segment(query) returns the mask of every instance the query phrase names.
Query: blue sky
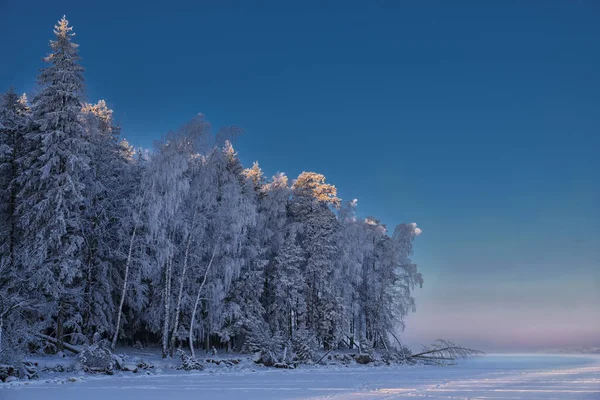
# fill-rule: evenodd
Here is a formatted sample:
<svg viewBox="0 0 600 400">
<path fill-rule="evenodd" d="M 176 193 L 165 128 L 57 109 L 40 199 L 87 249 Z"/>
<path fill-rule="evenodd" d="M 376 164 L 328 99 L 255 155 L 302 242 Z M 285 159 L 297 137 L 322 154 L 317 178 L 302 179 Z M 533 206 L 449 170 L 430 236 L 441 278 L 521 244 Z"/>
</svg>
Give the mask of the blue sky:
<svg viewBox="0 0 600 400">
<path fill-rule="evenodd" d="M 65 13 L 75 29 L 86 73 L 89 100 L 106 99 L 123 127 L 123 134 L 135 145 L 150 147 L 155 139 L 202 111 L 215 125 L 236 124 L 246 130 L 236 146 L 246 166 L 257 160 L 269 175 L 281 170 L 293 178 L 305 169 L 323 173 L 345 199 L 358 198 L 361 215 L 375 215 L 391 226 L 402 221 L 417 222 L 424 232 L 417 241 L 415 258 L 425 276 L 425 287 L 417 293 L 418 312 L 409 318 L 405 339 L 414 344 L 442 337 L 495 350 L 532 350 L 537 348 L 600 343 L 600 6 L 594 1 L 524 2 L 520 1 L 456 2 L 413 1 L 343 2 L 123 1 L 30 1 L 2 0 L 0 4 L 0 34 L 3 46 L 0 67 L 0 90 L 14 84 L 18 90 L 31 92 L 56 20 Z"/>
</svg>

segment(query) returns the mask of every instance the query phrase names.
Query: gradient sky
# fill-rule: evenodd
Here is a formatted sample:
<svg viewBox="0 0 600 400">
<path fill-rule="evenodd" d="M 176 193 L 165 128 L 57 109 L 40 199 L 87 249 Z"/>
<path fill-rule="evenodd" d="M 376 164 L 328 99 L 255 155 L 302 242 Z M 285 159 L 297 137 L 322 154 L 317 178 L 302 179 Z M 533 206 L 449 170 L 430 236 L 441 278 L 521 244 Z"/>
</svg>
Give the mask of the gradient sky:
<svg viewBox="0 0 600 400">
<path fill-rule="evenodd" d="M 425 287 L 416 293 L 418 312 L 410 316 L 404 338 L 413 345 L 441 337 L 490 350 L 533 350 L 562 346 L 600 345 L 600 7 L 596 1 L 427 1 L 303 2 L 162 1 L 0 0 L 0 35 L 3 55 L 0 64 L 0 90 L 14 84 L 19 91 L 32 91 L 55 21 L 65 13 L 75 28 L 85 67 L 89 100 L 106 99 L 123 127 L 123 134 L 136 146 L 150 147 L 155 139 L 202 111 L 215 125 L 237 124 L 246 130 L 236 146 L 245 165 L 257 159 L 268 174 L 283 171 L 293 178 L 305 169 L 323 173 L 345 199 L 358 198 L 360 214 L 377 216 L 390 226 L 400 222 L 417 222 L 424 232 L 417 240 L 415 257 L 425 278 Z"/>
</svg>

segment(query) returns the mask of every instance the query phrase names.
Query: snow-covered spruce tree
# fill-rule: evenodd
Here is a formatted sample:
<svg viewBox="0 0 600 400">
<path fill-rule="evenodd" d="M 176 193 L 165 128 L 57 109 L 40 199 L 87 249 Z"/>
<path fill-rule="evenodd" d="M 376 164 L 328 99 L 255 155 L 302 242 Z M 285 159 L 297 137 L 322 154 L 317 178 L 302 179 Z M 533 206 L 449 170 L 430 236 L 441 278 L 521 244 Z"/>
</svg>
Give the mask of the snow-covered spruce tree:
<svg viewBox="0 0 600 400">
<path fill-rule="evenodd" d="M 19 187 L 17 182 L 20 172 L 20 162 L 25 146 L 25 134 L 29 126 L 30 111 L 26 97 L 19 97 L 12 86 L 0 100 L 0 268 L 5 265 L 13 271 L 16 267 L 16 246 L 18 238 L 18 223 L 16 211 L 17 194 Z"/>
<path fill-rule="evenodd" d="M 327 348 L 334 346 L 339 333 L 340 326 L 343 310 L 338 283 L 338 272 L 334 266 L 339 252 L 335 241 L 335 237 L 338 227 L 338 222 L 331 208 L 338 207 L 340 203 L 335 186 L 326 183 L 323 175 L 310 172 L 303 172 L 293 184 L 293 195 L 290 207 L 294 220 L 299 226 L 299 236 L 306 260 L 303 270 L 307 289 L 306 297 L 306 327 L 315 333 L 319 342 Z"/>
<path fill-rule="evenodd" d="M 272 274 L 269 278 L 273 292 L 271 301 L 268 306 L 269 321 L 273 332 L 280 332 L 287 339 L 294 339 L 296 330 L 305 328 L 306 306 L 306 298 L 307 288 L 301 268 L 305 261 L 302 249 L 297 243 L 297 234 L 292 230 L 287 237 L 283 247 L 275 258 Z"/>
<path fill-rule="evenodd" d="M 266 309 L 273 300 L 271 279 L 274 263 L 274 258 L 282 244 L 285 233 L 286 210 L 287 200 L 290 193 L 285 175 L 279 174 L 267 183 L 257 161 L 252 168 L 244 170 L 243 174 L 247 181 L 243 183 L 243 190 L 246 195 L 254 204 L 256 211 L 256 222 L 249 227 L 247 237 L 243 244 L 241 256 L 243 262 L 240 278 L 234 283 L 231 295 L 227 298 L 226 307 L 228 317 L 224 328 L 221 333 L 222 340 L 231 345 L 231 340 L 235 340 L 234 347 L 239 349 L 244 345 L 246 349 L 250 349 L 246 342 L 261 337 L 268 331 L 274 336 L 280 335 L 268 321 Z"/>
<path fill-rule="evenodd" d="M 21 233 L 18 222 L 17 207 L 18 179 L 21 171 L 20 160 L 25 147 L 24 136 L 29 126 L 30 111 L 25 95 L 19 97 L 12 86 L 0 101 L 0 363 L 8 363 L 17 360 L 26 349 L 26 345 L 34 333 L 35 325 L 26 319 L 31 317 L 36 305 L 29 300 L 27 291 L 23 284 L 26 278 L 18 256 L 18 247 L 21 239 Z"/>
<path fill-rule="evenodd" d="M 282 317 L 279 312 L 285 304 L 278 302 L 277 296 L 278 284 L 276 280 L 278 265 L 277 258 L 283 250 L 286 234 L 291 228 L 287 215 L 287 207 L 291 192 L 286 175 L 280 173 L 272 177 L 270 181 L 261 187 L 258 206 L 259 210 L 256 231 L 260 246 L 264 252 L 263 256 L 266 261 L 264 287 L 262 302 L 266 313 L 265 317 L 272 332 L 280 332 L 287 340 L 291 333 L 286 328 L 288 324 L 282 324 Z"/>
<path fill-rule="evenodd" d="M 72 29 L 64 16 L 54 28 L 55 40 L 50 42 L 52 53 L 44 60 L 50 65 L 43 69 L 39 77 L 40 90 L 32 105 L 32 118 L 35 126 L 26 136 L 28 143 L 27 153 L 23 158 L 20 185 L 18 212 L 24 234 L 20 251 L 23 256 L 22 264 L 26 266 L 31 293 L 40 293 L 48 307 L 42 315 L 48 326 L 54 325 L 52 332 L 58 340 L 58 349 L 62 350 L 63 336 L 66 330 L 75 334 L 80 333 L 82 320 L 80 312 L 83 287 L 83 250 L 85 239 L 83 235 L 86 225 L 83 211 L 88 207 L 85 191 L 85 175 L 89 168 L 89 158 L 90 144 L 80 121 L 80 114 L 83 101 L 83 69 L 79 64 L 78 46 L 72 42 Z"/>
<path fill-rule="evenodd" d="M 118 250 L 120 246 L 119 230 L 125 228 L 123 221 L 129 211 L 130 190 L 134 184 L 131 179 L 132 160 L 123 142 L 119 140 L 120 128 L 113 123 L 112 110 L 107 107 L 104 99 L 95 104 L 83 104 L 81 118 L 90 146 L 90 167 L 85 176 L 86 191 L 88 204 L 84 211 L 84 216 L 86 221 L 84 253 L 84 293 L 81 312 L 83 320 L 83 332 L 90 340 L 95 332 L 105 334 L 114 332 L 115 305 L 114 298 L 120 282 L 117 266 L 124 261 L 124 257 Z"/>
<path fill-rule="evenodd" d="M 258 193 L 260 193 L 265 185 L 263 173 L 259 165 L 258 161 L 255 161 L 252 167 L 243 170 L 242 173 L 245 178 L 251 181 L 255 191 Z"/>
<path fill-rule="evenodd" d="M 260 236 L 260 245 L 266 248 L 266 252 L 265 257 L 270 260 L 274 259 L 283 245 L 286 237 L 286 228 L 289 224 L 287 213 L 288 204 L 291 194 L 291 190 L 288 185 L 288 177 L 283 173 L 277 173 L 271 180 L 261 187 L 259 199 L 259 219 L 257 228 Z"/>
</svg>

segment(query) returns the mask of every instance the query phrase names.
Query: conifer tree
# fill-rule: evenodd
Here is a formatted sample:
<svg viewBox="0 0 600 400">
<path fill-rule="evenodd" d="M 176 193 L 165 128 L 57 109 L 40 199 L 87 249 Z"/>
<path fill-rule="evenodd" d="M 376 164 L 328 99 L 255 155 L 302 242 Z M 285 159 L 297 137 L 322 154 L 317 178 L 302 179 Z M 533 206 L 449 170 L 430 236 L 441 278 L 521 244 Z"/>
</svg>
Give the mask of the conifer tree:
<svg viewBox="0 0 600 400">
<path fill-rule="evenodd" d="M 64 16 L 54 28 L 56 39 L 50 42 L 51 54 L 44 60 L 49 64 L 41 73 L 38 80 L 41 88 L 32 105 L 32 117 L 35 127 L 27 134 L 28 152 L 24 158 L 19 207 L 20 220 L 25 233 L 23 244 L 24 263 L 30 270 L 30 284 L 43 295 L 47 303 L 46 321 L 50 323 L 52 317 L 56 326 L 55 332 L 61 350 L 63 333 L 67 329 L 75 333 L 81 332 L 81 319 L 80 310 L 84 236 L 85 225 L 82 211 L 88 207 L 84 177 L 89 167 L 89 142 L 86 137 L 80 119 L 84 88 L 83 69 L 79 64 L 78 45 L 72 42 L 73 32 Z"/>
<path fill-rule="evenodd" d="M 282 249 L 275 259 L 275 266 L 271 277 L 274 294 L 273 295 L 273 300 L 268 310 L 270 317 L 273 332 L 280 332 L 286 337 L 290 339 L 294 336 L 295 331 L 304 327 L 306 307 L 306 285 L 301 268 L 305 261 L 301 247 L 297 243 L 297 235 L 293 232 L 288 236 Z"/>
<path fill-rule="evenodd" d="M 13 357 L 18 357 L 26 348 L 27 342 L 31 337 L 33 324 L 27 322 L 24 318 L 32 309 L 32 304 L 28 300 L 28 294 L 22 284 L 26 279 L 20 264 L 20 260 L 18 248 L 21 236 L 18 222 L 17 205 L 17 195 L 19 188 L 18 179 L 21 171 L 20 162 L 24 147 L 24 136 L 29 125 L 29 109 L 25 95 L 19 97 L 12 86 L 0 100 L 0 363 L 12 361 Z"/>
<path fill-rule="evenodd" d="M 16 212 L 18 187 L 18 180 L 20 172 L 20 158 L 22 157 L 25 145 L 25 134 L 29 126 L 30 111 L 25 94 L 20 98 L 11 86 L 0 102 L 0 268 L 16 269 L 16 250 L 18 231 L 18 218 Z"/>
<path fill-rule="evenodd" d="M 258 162 L 245 170 L 231 142 L 240 130 L 231 126 L 213 135 L 210 125 L 201 114 L 159 142 L 154 152 L 134 152 L 113 120 L 113 112 L 102 99 L 96 104 L 84 103 L 83 71 L 69 22 L 64 17 L 56 24 L 47 67 L 39 75 L 40 89 L 29 108 L 26 96 L 19 97 L 12 88 L 0 99 L 0 362 L 12 361 L 37 335 L 62 348 L 67 334 L 71 341 L 87 341 L 96 334 L 111 338 L 113 349 L 120 339 L 161 341 L 163 357 L 173 356 L 176 347 L 189 344 L 192 355 L 198 345 L 257 350 L 269 354 L 268 360 L 310 359 L 318 348 L 347 347 L 387 348 L 394 343 L 388 339 L 403 326 L 405 315 L 415 309 L 413 290 L 424 281 L 411 259 L 413 240 L 422 232 L 413 224 L 399 224 L 391 235 L 377 218 L 357 219 L 355 199 L 341 207 L 336 187 L 326 182 L 325 175 L 304 171 L 290 188 L 284 173 L 266 180 Z"/>
<path fill-rule="evenodd" d="M 340 203 L 335 186 L 326 183 L 323 175 L 312 172 L 303 172 L 293 185 L 294 194 L 290 208 L 295 220 L 301 230 L 300 241 L 306 257 L 304 272 L 307 292 L 305 296 L 306 300 L 306 324 L 317 336 L 318 340 L 328 346 L 332 344 L 339 328 L 342 311 L 342 305 L 339 300 L 339 292 L 336 287 L 337 277 L 334 266 L 338 255 L 338 249 L 335 240 L 335 235 L 338 228 L 337 220 L 330 207 L 337 207 Z"/>
<path fill-rule="evenodd" d="M 83 329 L 87 337 L 91 338 L 95 332 L 103 334 L 112 332 L 114 328 L 114 293 L 117 289 L 120 278 L 117 267 L 125 258 L 118 250 L 120 243 L 119 229 L 123 229 L 130 198 L 129 192 L 134 184 L 131 180 L 131 158 L 119 140 L 120 128 L 113 123 L 113 111 L 108 108 L 104 99 L 95 104 L 83 104 L 81 119 L 90 148 L 89 155 L 90 167 L 84 177 L 84 182 L 86 187 L 87 205 L 83 214 L 86 224 L 84 254 L 84 293 L 82 309 Z"/>
</svg>

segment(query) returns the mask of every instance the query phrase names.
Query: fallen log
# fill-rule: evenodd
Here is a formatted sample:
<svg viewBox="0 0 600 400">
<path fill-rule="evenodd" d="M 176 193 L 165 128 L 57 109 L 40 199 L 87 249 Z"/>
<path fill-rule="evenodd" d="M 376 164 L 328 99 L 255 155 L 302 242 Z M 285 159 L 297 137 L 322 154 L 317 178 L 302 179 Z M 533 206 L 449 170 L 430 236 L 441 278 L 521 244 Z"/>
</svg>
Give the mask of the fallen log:
<svg viewBox="0 0 600 400">
<path fill-rule="evenodd" d="M 57 339 L 47 335 L 39 333 L 38 333 L 34 335 L 57 346 L 59 342 Z M 75 354 L 77 354 L 81 353 L 81 350 L 74 346 L 63 342 L 63 345 L 64 349 L 69 351 Z"/>
<path fill-rule="evenodd" d="M 319 364 L 326 356 L 332 352 L 332 349 L 331 349 L 328 351 L 320 358 L 319 359 L 316 363 L 317 364 Z"/>
</svg>

